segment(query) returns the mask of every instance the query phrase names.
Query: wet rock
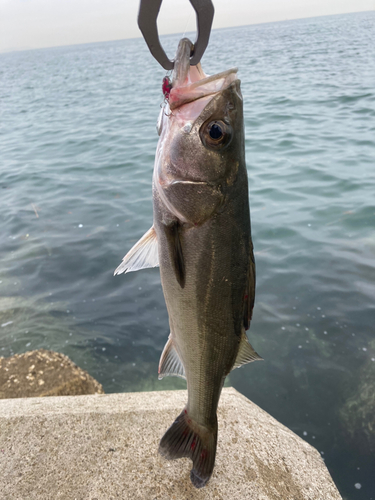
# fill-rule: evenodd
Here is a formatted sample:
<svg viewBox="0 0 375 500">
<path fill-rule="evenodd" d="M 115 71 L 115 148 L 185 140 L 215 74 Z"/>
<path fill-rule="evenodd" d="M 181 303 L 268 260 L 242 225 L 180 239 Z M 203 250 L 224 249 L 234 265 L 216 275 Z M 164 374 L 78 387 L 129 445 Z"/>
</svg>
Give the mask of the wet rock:
<svg viewBox="0 0 375 500">
<path fill-rule="evenodd" d="M 103 394 L 104 392 L 101 384 L 98 382 L 86 372 L 73 363 L 68 357 L 60 353 L 43 349 L 39 349 L 18 355 L 18 354 L 8 358 L 0 357 L 0 399 L 34 397 L 79 395 L 94 394 Z"/>
</svg>

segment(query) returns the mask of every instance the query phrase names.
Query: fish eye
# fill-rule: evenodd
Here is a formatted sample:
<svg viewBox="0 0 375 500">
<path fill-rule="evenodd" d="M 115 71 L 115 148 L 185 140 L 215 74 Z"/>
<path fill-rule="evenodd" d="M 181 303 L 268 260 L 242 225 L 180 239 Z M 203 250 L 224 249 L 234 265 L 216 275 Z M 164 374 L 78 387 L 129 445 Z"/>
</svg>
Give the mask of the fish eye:
<svg viewBox="0 0 375 500">
<path fill-rule="evenodd" d="M 223 133 L 222 129 L 218 123 L 214 122 L 210 128 L 209 130 L 209 134 L 212 139 L 217 140 L 221 139 L 222 135 L 223 137 Z"/>
<path fill-rule="evenodd" d="M 232 133 L 230 125 L 221 120 L 216 120 L 208 122 L 202 125 L 200 132 L 200 136 L 204 146 L 210 149 L 221 149 L 229 144 L 231 139 Z"/>
</svg>

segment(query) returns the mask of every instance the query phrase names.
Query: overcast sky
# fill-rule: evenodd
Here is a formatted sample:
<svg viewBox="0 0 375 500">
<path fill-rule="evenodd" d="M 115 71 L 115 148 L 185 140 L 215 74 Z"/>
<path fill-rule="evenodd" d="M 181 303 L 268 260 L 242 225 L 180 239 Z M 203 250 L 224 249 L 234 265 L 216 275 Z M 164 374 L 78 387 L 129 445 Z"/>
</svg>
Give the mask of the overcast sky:
<svg viewBox="0 0 375 500">
<path fill-rule="evenodd" d="M 140 33 L 137 26 L 137 16 L 139 0 L 0 0 L 0 51 L 7 51 L 76 44 L 139 37 Z M 281 20 L 362 11 L 375 10 L 375 0 L 213 0 L 215 8 L 214 28 L 269 22 Z M 195 31 L 195 15 L 189 0 L 164 0 L 158 20 L 160 34 Z"/>
</svg>

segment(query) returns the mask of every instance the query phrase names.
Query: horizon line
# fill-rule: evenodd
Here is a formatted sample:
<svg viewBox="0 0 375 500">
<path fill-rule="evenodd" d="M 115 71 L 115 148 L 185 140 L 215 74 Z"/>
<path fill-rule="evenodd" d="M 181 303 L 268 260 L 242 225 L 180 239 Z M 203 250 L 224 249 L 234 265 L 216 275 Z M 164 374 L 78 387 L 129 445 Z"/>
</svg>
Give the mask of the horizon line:
<svg viewBox="0 0 375 500">
<path fill-rule="evenodd" d="M 27 48 L 29 47 L 18 48 L 0 49 L 0 54 L 9 54 L 17 52 L 27 52 L 37 50 L 46 50 L 60 48 L 106 43 L 117 42 L 128 40 L 135 40 L 143 37 L 141 32 L 139 36 L 126 38 L 120 38 L 87 42 L 70 44 L 56 45 L 41 47 Z M 235 28 L 243 28 L 249 26 L 255 26 L 267 24 L 283 23 L 285 22 L 326 17 L 331 17 L 352 14 L 356 14 L 369 12 L 375 12 L 375 8 L 374 10 L 366 10 L 352 11 L 334 14 L 326 14 L 303 17 L 291 18 L 281 19 L 283 20 L 250 23 L 242 25 L 236 25 L 214 28 L 211 31 L 216 31 Z M 158 36 L 161 37 L 180 34 L 180 32 L 163 33 Z"/>
</svg>

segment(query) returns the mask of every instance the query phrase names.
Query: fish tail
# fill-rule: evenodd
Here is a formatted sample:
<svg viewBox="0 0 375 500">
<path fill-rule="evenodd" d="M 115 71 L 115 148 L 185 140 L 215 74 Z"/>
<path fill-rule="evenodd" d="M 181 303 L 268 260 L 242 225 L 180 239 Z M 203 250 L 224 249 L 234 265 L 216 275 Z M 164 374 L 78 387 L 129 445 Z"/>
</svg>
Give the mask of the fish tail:
<svg viewBox="0 0 375 500">
<path fill-rule="evenodd" d="M 215 460 L 217 441 L 217 419 L 211 428 L 199 424 L 190 418 L 187 409 L 185 408 L 161 439 L 159 446 L 159 453 L 164 457 L 170 460 L 185 457 L 190 458 L 193 462 L 193 467 L 190 474 L 190 478 L 193 484 L 197 488 L 201 488 L 207 483 L 211 476 L 213 471 Z"/>
</svg>

